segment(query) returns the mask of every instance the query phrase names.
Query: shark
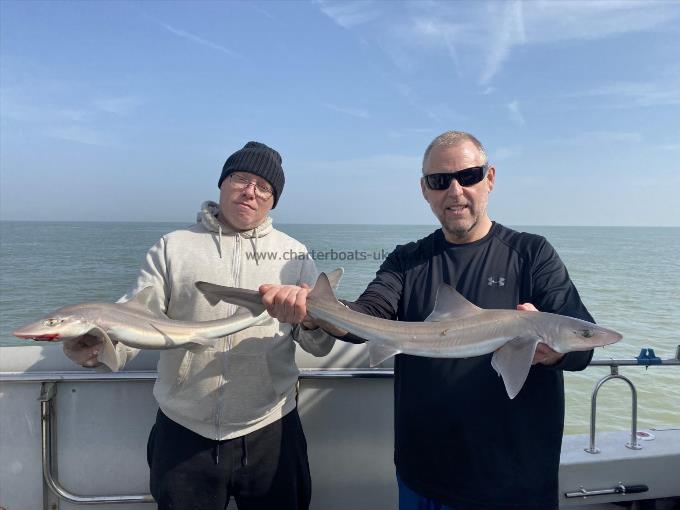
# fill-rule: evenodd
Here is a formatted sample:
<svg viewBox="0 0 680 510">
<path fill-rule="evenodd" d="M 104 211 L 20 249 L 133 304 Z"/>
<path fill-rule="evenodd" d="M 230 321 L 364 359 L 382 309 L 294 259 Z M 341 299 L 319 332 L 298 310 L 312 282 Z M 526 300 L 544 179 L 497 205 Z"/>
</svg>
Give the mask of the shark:
<svg viewBox="0 0 680 510">
<path fill-rule="evenodd" d="M 321 272 L 314 287 L 307 296 L 307 314 L 322 327 L 332 326 L 348 332 L 363 339 L 368 343 L 369 361 L 372 367 L 398 354 L 403 354 L 436 358 L 466 358 L 493 353 L 490 364 L 502 379 L 509 398 L 514 399 L 522 388 L 530 370 L 535 351 L 539 343 L 544 343 L 558 353 L 590 350 L 596 347 L 612 344 L 622 339 L 622 335 L 616 331 L 579 319 L 546 312 L 497 309 L 483 309 L 473 304 L 448 284 L 443 284 L 438 288 L 434 309 L 423 322 L 397 321 L 373 317 L 350 309 L 337 300 L 326 274 Z M 197 281 L 196 287 L 203 292 L 209 292 L 213 297 L 242 306 L 262 302 L 259 293 L 251 290 L 219 286 Z"/>
<path fill-rule="evenodd" d="M 263 304 L 252 301 L 245 304 L 229 317 L 217 320 L 196 322 L 173 320 L 169 318 L 154 304 L 152 287 L 147 287 L 138 292 L 130 301 L 115 303 L 83 303 L 62 307 L 51 313 L 14 331 L 13 335 L 20 338 L 41 341 L 68 341 L 88 334 L 98 337 L 102 343 L 98 360 L 113 371 L 118 371 L 118 360 L 113 341 L 137 348 L 162 350 L 161 349 L 185 348 L 192 350 L 200 350 L 214 345 L 220 338 L 271 320 Z"/>
</svg>

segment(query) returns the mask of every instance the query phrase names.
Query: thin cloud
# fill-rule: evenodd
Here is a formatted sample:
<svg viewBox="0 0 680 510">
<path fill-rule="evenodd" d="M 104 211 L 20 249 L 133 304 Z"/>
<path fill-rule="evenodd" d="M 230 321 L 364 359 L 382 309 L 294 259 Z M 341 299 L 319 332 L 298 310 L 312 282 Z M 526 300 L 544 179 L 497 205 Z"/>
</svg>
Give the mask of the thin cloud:
<svg viewBox="0 0 680 510">
<path fill-rule="evenodd" d="M 532 2 L 524 4 L 530 43 L 555 42 L 565 40 L 600 39 L 621 34 L 652 30 L 665 25 L 672 26 L 672 22 L 679 17 L 678 11 L 671 3 L 665 2 L 626 0 L 616 1 L 610 0 L 581 2 L 577 1 L 554 1 Z"/>
<path fill-rule="evenodd" d="M 398 138 L 411 137 L 425 135 L 433 135 L 435 131 L 433 128 L 407 128 L 400 130 L 392 130 L 388 132 L 388 136 L 392 138 Z"/>
<path fill-rule="evenodd" d="M 495 2 L 406 2 L 379 14 L 373 2 L 339 3 L 317 0 L 320 10 L 345 29 L 353 29 L 361 39 L 367 37 L 382 49 L 402 72 L 409 73 L 417 72 L 422 54 L 436 48 L 447 53 L 458 76 L 474 75 L 484 90 L 488 90 L 493 81 L 512 58 L 514 51 L 521 46 L 551 44 L 564 41 L 578 41 L 603 39 L 637 32 L 661 30 L 674 27 L 680 18 L 680 10 L 671 2 L 625 0 L 585 1 L 541 1 L 523 2 L 518 0 Z"/>
<path fill-rule="evenodd" d="M 416 89 L 404 83 L 393 83 L 392 85 L 399 95 L 403 97 L 405 103 L 413 109 L 419 111 L 423 117 L 440 124 L 462 123 L 467 121 L 466 117 L 455 110 L 447 104 L 441 103 L 434 105 L 429 105 L 420 95 Z M 399 131 L 391 131 L 391 133 L 395 133 Z"/>
<path fill-rule="evenodd" d="M 661 106 L 680 106 L 680 78 L 668 79 L 662 77 L 658 81 L 638 82 L 621 82 L 611 84 L 591 90 L 578 95 L 603 98 L 606 105 L 622 108 Z"/>
<path fill-rule="evenodd" d="M 276 21 L 276 19 L 273 15 L 263 8 L 259 6 L 252 3 L 248 3 L 247 5 L 254 10 L 258 12 L 271 20 Z"/>
<path fill-rule="evenodd" d="M 428 118 L 433 121 L 438 123 L 447 125 L 454 124 L 459 124 L 464 122 L 467 120 L 465 116 L 461 114 L 446 104 L 438 104 L 426 108 L 425 113 Z"/>
<path fill-rule="evenodd" d="M 447 22 L 440 19 L 432 18 L 423 18 L 415 19 L 413 23 L 413 30 L 417 36 L 428 41 L 432 44 L 444 46 L 453 62 L 456 71 L 460 76 L 460 62 L 457 47 L 457 39 L 461 34 L 466 32 L 466 27 L 458 23 Z"/>
<path fill-rule="evenodd" d="M 511 119 L 516 125 L 521 126 L 525 126 L 526 122 L 520 108 L 519 103 L 516 99 L 507 105 L 508 111 L 509 109 Z"/>
<path fill-rule="evenodd" d="M 25 94 L 17 94 L 13 91 L 4 88 L 0 94 L 0 108 L 3 118 L 26 123 L 34 123 L 43 125 L 47 123 L 66 123 L 87 121 L 92 116 L 92 112 L 84 109 L 68 108 L 61 108 L 45 104 L 37 104 L 37 101 L 33 98 L 26 97 Z"/>
<path fill-rule="evenodd" d="M 480 84 L 487 85 L 500 69 L 504 62 L 509 58 L 511 51 L 514 46 L 520 45 L 526 43 L 525 26 L 523 12 L 523 4 L 518 1 L 505 4 L 497 29 L 493 31 L 489 39 L 490 44 L 487 50 L 487 54 L 486 63 L 481 75 Z"/>
<path fill-rule="evenodd" d="M 362 25 L 379 17 L 381 13 L 375 6 L 374 2 L 368 1 L 338 2 L 334 2 L 326 0 L 318 0 L 313 3 L 318 5 L 322 13 L 327 16 L 342 28 L 351 29 L 357 26 Z"/>
<path fill-rule="evenodd" d="M 325 103 L 324 106 L 329 109 L 347 115 L 359 118 L 368 119 L 370 118 L 370 114 L 363 110 L 345 107 L 344 107 L 329 103 Z"/>
<path fill-rule="evenodd" d="M 404 73 L 407 74 L 414 72 L 417 67 L 417 62 L 412 53 L 408 51 L 402 46 L 394 43 L 388 38 L 379 36 L 376 41 L 377 44 L 381 49 L 389 58 L 396 67 Z"/>
<path fill-rule="evenodd" d="M 331 175 L 340 176 L 344 178 L 349 175 L 364 175 L 375 173 L 381 174 L 387 169 L 395 174 L 402 173 L 407 174 L 411 173 L 416 176 L 419 174 L 421 167 L 421 156 L 413 156 L 398 154 L 381 154 L 362 158 L 358 158 L 341 160 L 319 161 L 308 161 L 301 164 L 301 167 L 309 166 L 309 171 L 315 174 L 321 172 L 325 175 Z"/>
<path fill-rule="evenodd" d="M 497 161 L 501 162 L 510 160 L 515 159 L 523 155 L 523 148 L 518 146 L 516 147 L 501 147 L 494 151 L 490 158 L 492 161 Z"/>
<path fill-rule="evenodd" d="M 636 132 L 602 131 L 588 131 L 569 137 L 562 137 L 552 142 L 562 145 L 569 145 L 584 146 L 588 144 L 607 144 L 614 143 L 627 144 L 642 143 L 644 140 L 643 134 Z"/>
<path fill-rule="evenodd" d="M 3 114 L 3 122 L 17 123 L 22 126 L 21 132 L 25 134 L 33 133 L 42 136 L 89 145 L 100 146 L 110 146 L 115 144 L 110 135 L 97 124 L 102 115 L 102 109 L 90 105 L 86 108 L 75 108 L 70 105 L 56 105 L 53 100 L 36 99 L 36 95 L 17 94 L 4 88 L 1 95 L 0 108 Z"/>
<path fill-rule="evenodd" d="M 658 150 L 669 151 L 680 151 L 680 142 L 676 143 L 674 143 L 660 144 L 656 146 Z M 680 179 L 680 174 L 679 176 L 675 176 L 679 179 Z"/>
<path fill-rule="evenodd" d="M 175 28 L 168 24 L 158 21 L 157 21 L 161 26 L 174 35 L 221 52 L 235 58 L 242 58 L 244 57 L 240 54 L 223 46 L 186 31 Z"/>
<path fill-rule="evenodd" d="M 119 116 L 125 116 L 134 112 L 143 102 L 137 98 L 126 96 L 128 97 L 115 97 L 101 98 L 93 101 L 93 105 L 99 110 L 108 113 Z"/>
<path fill-rule="evenodd" d="M 113 145 L 112 140 L 101 132 L 97 130 L 87 127 L 75 125 L 63 126 L 46 129 L 45 134 L 50 137 L 87 145 L 102 146 L 108 146 Z"/>
</svg>

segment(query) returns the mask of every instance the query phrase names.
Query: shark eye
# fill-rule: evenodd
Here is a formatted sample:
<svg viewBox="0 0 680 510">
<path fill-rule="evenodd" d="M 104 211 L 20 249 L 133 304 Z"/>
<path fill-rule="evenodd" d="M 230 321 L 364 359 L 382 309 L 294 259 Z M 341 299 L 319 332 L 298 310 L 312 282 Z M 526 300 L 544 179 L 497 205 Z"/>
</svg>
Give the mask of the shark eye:
<svg viewBox="0 0 680 510">
<path fill-rule="evenodd" d="M 51 318 L 44 321 L 44 325 L 47 326 L 52 327 L 50 326 L 55 326 L 63 322 L 63 320 L 61 319 Z"/>
<path fill-rule="evenodd" d="M 581 336 L 582 336 L 585 338 L 590 338 L 594 336 L 594 334 L 592 330 L 590 329 L 583 329 L 581 332 Z"/>
</svg>

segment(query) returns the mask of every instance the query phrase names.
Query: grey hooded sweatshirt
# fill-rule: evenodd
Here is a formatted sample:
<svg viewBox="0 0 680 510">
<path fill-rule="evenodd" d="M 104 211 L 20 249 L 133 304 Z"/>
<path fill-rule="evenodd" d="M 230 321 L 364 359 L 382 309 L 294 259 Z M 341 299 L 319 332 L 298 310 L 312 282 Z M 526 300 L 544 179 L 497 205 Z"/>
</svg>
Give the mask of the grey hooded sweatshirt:
<svg viewBox="0 0 680 510">
<path fill-rule="evenodd" d="M 241 436 L 271 424 L 295 408 L 296 387 L 299 371 L 295 362 L 295 340 L 303 349 L 316 356 L 323 356 L 331 350 L 335 340 L 320 329 L 308 331 L 272 320 L 220 339 L 216 345 L 201 351 L 192 351 L 181 348 L 160 351 L 158 375 L 153 392 L 161 409 L 170 419 L 207 438 L 222 440 Z M 205 281 L 221 285 L 255 289 L 265 283 L 315 285 L 317 270 L 304 245 L 283 233 L 274 229 L 270 217 L 252 231 L 234 232 L 217 221 L 218 204 L 205 201 L 194 226 L 172 232 L 164 236 L 148 251 L 134 287 L 120 300 L 125 302 L 146 286 L 154 286 L 157 302 L 169 318 L 178 320 L 205 321 L 228 317 L 236 311 L 235 305 L 220 303 L 213 307 L 194 286 L 195 281 Z M 119 343 L 116 347 L 121 367 L 139 351 Z"/>
</svg>

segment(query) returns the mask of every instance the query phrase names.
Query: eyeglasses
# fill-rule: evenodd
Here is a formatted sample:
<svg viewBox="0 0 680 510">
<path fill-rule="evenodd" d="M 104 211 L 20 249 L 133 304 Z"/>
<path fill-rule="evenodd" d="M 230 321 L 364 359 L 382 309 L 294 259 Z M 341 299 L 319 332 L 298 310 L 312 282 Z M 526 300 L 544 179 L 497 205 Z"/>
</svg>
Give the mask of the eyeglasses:
<svg viewBox="0 0 680 510">
<path fill-rule="evenodd" d="M 444 190 L 448 189 L 454 179 L 463 187 L 468 187 L 476 184 L 482 181 L 485 177 L 488 171 L 488 163 L 481 166 L 471 167 L 455 172 L 443 172 L 424 175 L 423 179 L 427 187 L 432 190 Z"/>
<path fill-rule="evenodd" d="M 269 199 L 273 194 L 273 190 L 270 188 L 256 183 L 256 182 L 236 173 L 231 173 L 229 177 L 230 186 L 235 190 L 242 191 L 252 185 L 254 188 L 254 193 L 257 198 L 263 200 Z"/>
</svg>

